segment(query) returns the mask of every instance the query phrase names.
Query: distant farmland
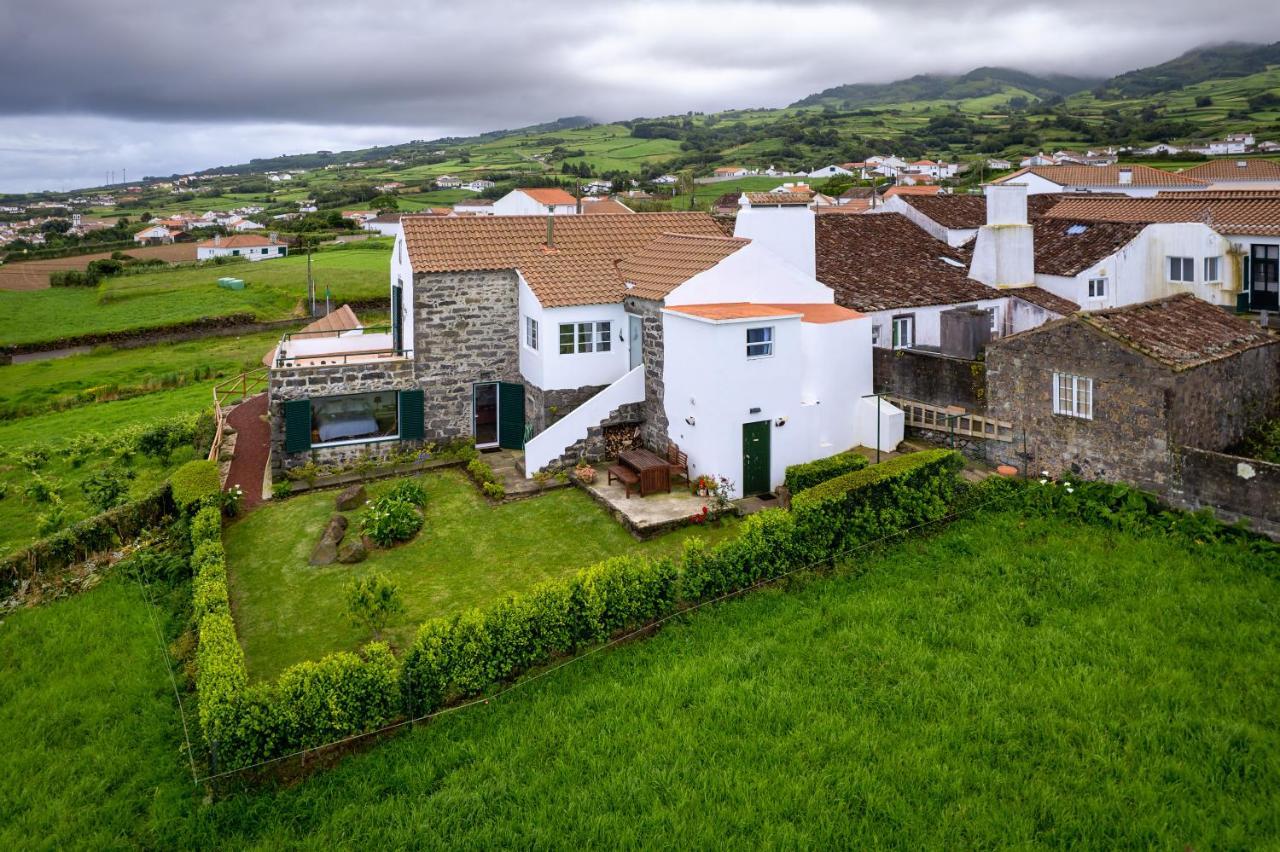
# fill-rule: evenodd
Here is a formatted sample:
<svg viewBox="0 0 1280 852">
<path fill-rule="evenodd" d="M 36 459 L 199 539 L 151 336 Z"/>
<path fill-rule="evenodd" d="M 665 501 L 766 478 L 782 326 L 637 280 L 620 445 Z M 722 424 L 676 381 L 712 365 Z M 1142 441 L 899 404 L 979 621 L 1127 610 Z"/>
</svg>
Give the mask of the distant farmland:
<svg viewBox="0 0 1280 852">
<path fill-rule="evenodd" d="M 49 273 L 62 270 L 84 270 L 92 260 L 110 258 L 111 251 L 62 258 L 12 263 L 0 265 L 0 290 L 21 291 L 45 289 L 49 287 Z M 125 253 L 138 258 L 156 258 L 169 262 L 196 261 L 196 248 L 194 243 L 188 243 L 125 249 Z"/>
</svg>

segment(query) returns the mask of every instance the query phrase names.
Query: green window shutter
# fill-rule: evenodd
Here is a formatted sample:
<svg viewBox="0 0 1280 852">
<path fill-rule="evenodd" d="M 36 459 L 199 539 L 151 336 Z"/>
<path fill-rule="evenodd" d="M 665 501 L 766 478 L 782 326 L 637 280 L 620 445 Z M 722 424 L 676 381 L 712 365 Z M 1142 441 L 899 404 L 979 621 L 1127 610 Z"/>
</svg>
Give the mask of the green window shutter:
<svg viewBox="0 0 1280 852">
<path fill-rule="evenodd" d="M 284 450 L 289 453 L 310 451 L 311 447 L 311 405 L 309 399 L 285 400 L 283 407 L 285 430 Z"/>
<path fill-rule="evenodd" d="M 424 393 L 422 389 L 401 390 L 398 397 L 399 411 L 399 431 L 400 439 L 406 441 L 421 441 L 424 437 Z"/>
<path fill-rule="evenodd" d="M 518 383 L 499 383 L 499 445 L 504 448 L 523 450 L 524 442 L 525 416 L 524 402 L 525 394 L 523 385 Z"/>
</svg>

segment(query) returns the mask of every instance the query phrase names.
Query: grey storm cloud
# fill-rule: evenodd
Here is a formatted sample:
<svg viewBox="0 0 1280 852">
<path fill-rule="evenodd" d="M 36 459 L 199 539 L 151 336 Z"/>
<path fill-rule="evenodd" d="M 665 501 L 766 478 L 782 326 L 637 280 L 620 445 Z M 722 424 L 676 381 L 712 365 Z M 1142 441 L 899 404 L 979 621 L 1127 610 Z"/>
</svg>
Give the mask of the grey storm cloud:
<svg viewBox="0 0 1280 852">
<path fill-rule="evenodd" d="M 1031 71 L 1105 75 L 1167 59 L 1196 45 L 1230 40 L 1271 41 L 1280 29 L 1274 0 L 1166 0 L 1078 0 L 1072 3 L 923 0 L 909 4 L 821 2 L 817 0 L 622 0 L 610 3 L 516 0 L 351 3 L 327 0 L 293 3 L 234 0 L 205 4 L 176 2 L 148 8 L 109 0 L 11 0 L 0 7 L 0 114 L 0 189 L 100 176 L 100 159 L 158 175 L 284 153 L 512 127 L 580 113 L 602 120 L 734 107 L 783 105 L 814 91 L 842 83 L 884 81 L 923 72 L 961 72 L 980 65 L 1007 65 Z M 85 152 L 61 159 L 54 149 Z"/>
</svg>

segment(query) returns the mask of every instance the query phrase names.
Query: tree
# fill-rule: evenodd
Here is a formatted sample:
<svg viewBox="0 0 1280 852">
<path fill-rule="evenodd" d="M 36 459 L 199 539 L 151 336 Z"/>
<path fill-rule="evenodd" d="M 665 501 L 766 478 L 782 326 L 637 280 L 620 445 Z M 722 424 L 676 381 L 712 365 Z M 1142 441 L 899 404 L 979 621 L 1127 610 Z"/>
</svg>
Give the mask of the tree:
<svg viewBox="0 0 1280 852">
<path fill-rule="evenodd" d="M 363 627 L 371 632 L 375 640 L 379 639 L 382 630 L 393 615 L 403 613 L 405 608 L 397 587 L 381 574 L 372 574 L 356 579 L 348 585 L 346 592 L 348 613 L 354 626 Z"/>
<path fill-rule="evenodd" d="M 1208 107 L 1213 105 L 1213 98 L 1207 95 L 1204 95 L 1196 97 L 1195 102 L 1195 107 Z"/>
</svg>

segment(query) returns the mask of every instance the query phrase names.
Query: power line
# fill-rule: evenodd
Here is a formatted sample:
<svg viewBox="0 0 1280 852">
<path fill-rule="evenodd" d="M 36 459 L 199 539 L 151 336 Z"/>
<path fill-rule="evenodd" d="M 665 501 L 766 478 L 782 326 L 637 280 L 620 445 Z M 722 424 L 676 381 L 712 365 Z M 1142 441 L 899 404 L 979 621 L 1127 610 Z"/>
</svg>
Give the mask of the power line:
<svg viewBox="0 0 1280 852">
<path fill-rule="evenodd" d="M 164 658 L 167 672 L 178 704 L 179 714 L 182 725 L 184 739 L 193 777 L 193 783 L 197 784 L 198 771 L 194 759 L 194 754 L 186 720 L 185 710 L 176 681 L 173 675 L 173 662 L 170 656 L 158 623 L 155 616 L 155 605 L 149 594 L 148 587 L 144 586 L 140 578 L 135 573 L 135 579 L 146 603 L 151 622 Z"/>
<path fill-rule="evenodd" d="M 582 653 L 569 658 L 553 666 L 509 684 L 491 695 L 477 697 L 468 701 L 409 719 L 399 721 L 375 730 L 359 733 L 340 739 L 234 769 L 193 779 L 195 785 L 234 775 L 319 751 L 346 744 L 367 737 L 375 736 L 493 701 L 512 691 L 527 686 L 564 668 L 654 629 L 673 619 L 695 612 L 700 609 L 775 583 L 794 574 L 842 559 L 856 552 L 931 525 L 949 521 L 984 508 L 994 503 L 993 499 L 967 509 L 910 527 L 831 555 L 821 560 L 799 566 L 776 576 L 760 580 L 750 585 L 692 605 L 645 624 Z"/>
</svg>

